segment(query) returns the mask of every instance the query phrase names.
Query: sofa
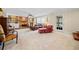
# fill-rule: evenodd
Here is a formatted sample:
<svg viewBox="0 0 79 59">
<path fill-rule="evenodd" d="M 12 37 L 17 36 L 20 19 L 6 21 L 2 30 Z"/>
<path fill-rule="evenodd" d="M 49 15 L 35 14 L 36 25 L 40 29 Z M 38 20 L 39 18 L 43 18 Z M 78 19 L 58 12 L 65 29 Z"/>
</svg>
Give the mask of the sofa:
<svg viewBox="0 0 79 59">
<path fill-rule="evenodd" d="M 39 28 L 38 31 L 40 33 L 51 33 L 53 30 L 53 26 L 52 25 L 49 25 L 45 26 L 43 28 Z"/>
<path fill-rule="evenodd" d="M 32 30 L 36 30 L 43 27 L 43 24 L 37 24 L 34 26 L 30 26 L 31 31 Z"/>
<path fill-rule="evenodd" d="M 43 26 L 43 24 L 36 24 L 35 27 L 37 29 L 44 27 Z"/>
</svg>

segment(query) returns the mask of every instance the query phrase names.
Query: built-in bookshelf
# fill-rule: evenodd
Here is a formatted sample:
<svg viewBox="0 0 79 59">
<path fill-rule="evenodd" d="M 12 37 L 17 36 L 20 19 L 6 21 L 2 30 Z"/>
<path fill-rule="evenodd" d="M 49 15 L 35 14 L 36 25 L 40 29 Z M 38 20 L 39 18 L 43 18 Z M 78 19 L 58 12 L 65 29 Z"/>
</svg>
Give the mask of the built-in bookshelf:
<svg viewBox="0 0 79 59">
<path fill-rule="evenodd" d="M 28 27 L 28 17 L 19 16 L 9 15 L 8 18 L 10 24 L 14 25 L 15 28 L 23 28 L 21 27 L 25 28 Z"/>
</svg>

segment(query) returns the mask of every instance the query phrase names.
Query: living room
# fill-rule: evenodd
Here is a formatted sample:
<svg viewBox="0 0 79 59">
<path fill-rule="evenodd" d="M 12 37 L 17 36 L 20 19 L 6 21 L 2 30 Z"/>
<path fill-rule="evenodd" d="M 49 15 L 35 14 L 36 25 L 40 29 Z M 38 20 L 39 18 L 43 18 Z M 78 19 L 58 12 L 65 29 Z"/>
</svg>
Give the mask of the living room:
<svg viewBox="0 0 79 59">
<path fill-rule="evenodd" d="M 77 40 L 74 40 L 74 38 L 73 33 L 78 32 L 79 34 L 78 30 L 79 32 L 79 9 L 77 8 L 2 8 L 4 9 L 0 8 L 2 9 L 0 13 L 1 17 L 5 17 L 3 18 L 7 19 L 7 22 L 4 23 L 8 23 L 9 27 L 10 28 L 14 30 L 12 31 L 17 31 L 18 33 L 18 42 L 19 43 L 15 44 L 15 40 L 9 41 L 6 43 L 5 42 L 5 46 L 4 49 L 7 50 L 66 50 L 66 49 L 68 50 L 73 49 L 71 50 L 78 49 L 79 49 L 78 45 L 79 35 L 78 33 L 77 37 L 78 36 Z M 6 31 L 8 31 L 4 29 L 5 27 L 5 25 L 3 29 L 5 34 Z M 1 25 L 1 20 L 0 23 Z M 3 45 L 2 43 L 1 46 Z"/>
</svg>

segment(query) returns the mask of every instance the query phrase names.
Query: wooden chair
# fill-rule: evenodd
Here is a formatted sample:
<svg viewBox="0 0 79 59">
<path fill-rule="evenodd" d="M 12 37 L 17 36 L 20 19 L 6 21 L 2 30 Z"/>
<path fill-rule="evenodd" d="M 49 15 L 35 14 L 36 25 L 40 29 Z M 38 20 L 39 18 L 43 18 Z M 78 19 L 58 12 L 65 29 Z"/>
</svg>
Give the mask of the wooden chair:
<svg viewBox="0 0 79 59">
<path fill-rule="evenodd" d="M 5 42 L 12 40 L 16 38 L 16 43 L 18 43 L 18 32 L 14 30 L 13 32 L 6 35 L 5 34 L 3 29 L 1 25 L 0 26 L 0 42 L 2 42 L 2 50 L 3 50 L 5 46 Z M 16 34 L 13 33 L 17 32 L 16 33 Z"/>
</svg>

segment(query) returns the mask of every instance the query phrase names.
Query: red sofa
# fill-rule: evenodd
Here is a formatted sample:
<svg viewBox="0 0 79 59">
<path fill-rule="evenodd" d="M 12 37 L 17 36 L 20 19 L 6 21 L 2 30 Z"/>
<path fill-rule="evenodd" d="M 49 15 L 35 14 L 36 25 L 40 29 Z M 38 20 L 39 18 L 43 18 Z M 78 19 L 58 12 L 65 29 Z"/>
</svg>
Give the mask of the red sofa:
<svg viewBox="0 0 79 59">
<path fill-rule="evenodd" d="M 52 25 L 49 25 L 45 26 L 43 28 L 39 28 L 38 31 L 40 33 L 49 33 L 53 31 L 53 26 Z"/>
</svg>

